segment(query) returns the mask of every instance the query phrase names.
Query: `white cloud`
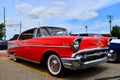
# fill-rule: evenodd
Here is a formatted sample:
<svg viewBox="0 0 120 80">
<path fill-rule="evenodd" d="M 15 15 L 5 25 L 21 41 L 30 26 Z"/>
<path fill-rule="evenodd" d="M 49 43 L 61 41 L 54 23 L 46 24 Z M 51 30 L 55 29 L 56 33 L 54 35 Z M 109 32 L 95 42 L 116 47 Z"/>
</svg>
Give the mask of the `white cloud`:
<svg viewBox="0 0 120 80">
<path fill-rule="evenodd" d="M 31 5 L 27 3 L 21 3 L 16 5 L 17 14 L 18 13 L 20 13 L 21 15 L 21 13 L 26 15 L 33 19 L 36 18 L 34 19 L 43 18 L 48 18 L 60 16 L 63 12 L 65 8 L 65 3 L 60 1 L 56 2 L 53 2 L 51 5 L 47 6 L 42 6 L 34 7 Z"/>
<path fill-rule="evenodd" d="M 7 10 L 7 13 L 10 15 L 11 15 L 11 19 L 6 19 L 7 23 L 7 25 L 15 24 L 19 24 L 20 19 L 22 22 L 22 31 L 29 28 L 38 26 L 39 25 L 48 25 L 59 26 L 59 25 L 63 26 L 67 26 L 67 29 L 73 30 L 74 28 L 76 29 L 73 31 L 77 31 L 82 29 L 83 32 L 85 32 L 85 30 L 84 26 L 77 27 L 73 26 L 76 23 L 70 23 L 74 24 L 72 25 L 67 22 L 65 21 L 72 19 L 77 19 L 83 21 L 84 21 L 83 23 L 80 22 L 81 25 L 84 25 L 85 19 L 86 20 L 94 18 L 98 16 L 99 18 L 99 15 L 98 10 L 99 10 L 106 7 L 110 6 L 116 3 L 120 2 L 120 0 L 70 0 L 72 1 L 68 0 L 34 0 L 28 1 L 30 0 L 23 0 L 27 2 L 22 2 L 22 0 L 17 0 L 14 5 L 13 3 L 11 6 L 17 5 L 14 7 L 16 7 L 17 13 L 19 16 L 14 15 L 16 14 L 9 14 L 12 12 L 15 13 L 13 10 L 15 8 L 11 7 L 12 8 L 11 10 Z M 91 29 L 91 28 L 95 28 L 95 26 L 100 26 L 99 28 L 100 28 L 107 25 L 108 24 L 109 26 L 108 22 L 104 23 L 105 22 L 94 22 L 96 23 L 94 24 L 87 23 L 89 28 L 87 29 L 90 30 L 92 32 L 96 31 L 97 33 L 96 29 Z M 108 33 L 110 31 L 101 31 L 99 32 L 106 33 L 104 32 Z M 119 22 L 120 20 L 116 20 L 115 22 Z M 12 32 L 9 32 L 10 30 L 8 32 L 9 34 Z M 12 11 L 10 13 L 8 11 Z M 91 21 L 90 21 L 90 22 L 95 23 Z M 14 30 L 13 33 L 14 35 Z M 14 19 L 16 20 L 13 20 Z M 17 31 L 16 32 L 17 34 Z"/>
<path fill-rule="evenodd" d="M 3 20 L 0 20 L 0 23 L 3 23 Z"/>
<path fill-rule="evenodd" d="M 113 22 L 120 22 L 120 19 L 116 20 Z"/>
<path fill-rule="evenodd" d="M 96 11 L 98 10 L 106 7 L 116 3 L 119 2 L 120 2 L 120 0 L 114 0 L 116 1 L 110 0 L 96 0 L 98 1 L 94 0 L 90 1 L 91 0 L 76 0 L 72 1 L 66 0 L 56 0 L 58 1 L 51 0 L 51 2 L 52 3 L 48 4 L 47 3 L 48 2 L 50 1 L 46 1 L 46 2 L 46 4 L 43 4 L 39 6 L 34 7 L 34 6 L 27 3 L 23 2 L 20 3 L 20 2 L 16 5 L 16 9 L 19 14 L 22 15 L 30 17 L 28 18 L 37 19 L 44 19 L 48 18 L 61 17 L 64 19 L 69 18 L 67 19 L 71 18 L 75 18 L 81 20 L 86 20 L 99 16 L 99 13 Z"/>
<path fill-rule="evenodd" d="M 93 26 L 94 25 L 96 27 L 104 27 L 109 26 L 109 22 L 105 22 L 98 21 L 94 22 Z M 112 20 L 112 26 L 118 24 L 119 26 L 120 20 L 120 19 L 116 19 L 118 20 Z"/>
<path fill-rule="evenodd" d="M 19 26 L 20 24 L 20 22 L 19 22 L 14 19 L 10 18 L 6 18 L 6 26 L 10 26 L 8 27 L 13 26 Z"/>
<path fill-rule="evenodd" d="M 8 27 L 13 26 L 18 26 L 19 24 L 19 22 L 14 19 L 10 18 L 6 18 L 5 22 L 6 20 L 6 26 L 10 26 Z M 3 23 L 4 21 L 5 20 L 0 20 L 0 23 Z"/>
<path fill-rule="evenodd" d="M 103 34 L 108 34 L 110 32 L 107 30 L 101 30 L 100 33 Z"/>
<path fill-rule="evenodd" d="M 97 27 L 103 27 L 108 25 L 108 22 L 102 22 L 98 21 L 94 23 L 94 26 Z"/>
<path fill-rule="evenodd" d="M 75 16 L 77 19 L 82 20 L 87 20 L 95 17 L 99 15 L 98 13 L 94 12 L 90 11 L 92 12 L 88 12 L 82 13 L 80 14 Z"/>
<path fill-rule="evenodd" d="M 71 28 L 70 30 L 71 32 L 76 34 L 81 33 L 85 33 L 86 31 L 85 26 L 79 26 L 77 27 Z"/>
<path fill-rule="evenodd" d="M 21 14 L 22 13 L 27 14 L 25 13 L 32 10 L 32 6 L 26 3 L 19 3 L 21 4 L 17 4 L 16 6 L 17 12 L 17 14 Z"/>
<path fill-rule="evenodd" d="M 97 11 L 101 9 L 109 6 L 114 4 L 118 2 L 120 2 L 120 0 L 91 0 L 93 1 L 89 0 L 74 0 L 74 2 L 69 3 L 68 8 L 69 6 L 68 13 L 65 15 L 69 16 L 67 17 L 76 18 L 80 20 L 87 20 L 95 17 L 99 15 L 99 13 Z M 66 0 L 68 1 L 70 0 Z"/>
<path fill-rule="evenodd" d="M 99 31 L 94 31 L 94 33 L 101 34 L 108 34 L 110 32 L 107 30 L 101 30 Z"/>
</svg>

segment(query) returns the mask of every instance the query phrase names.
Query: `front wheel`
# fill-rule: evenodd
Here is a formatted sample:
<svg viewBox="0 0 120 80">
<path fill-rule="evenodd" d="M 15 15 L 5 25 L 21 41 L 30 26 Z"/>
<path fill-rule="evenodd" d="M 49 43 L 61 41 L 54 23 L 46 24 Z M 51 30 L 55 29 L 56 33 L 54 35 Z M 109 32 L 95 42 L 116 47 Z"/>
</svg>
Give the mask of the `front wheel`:
<svg viewBox="0 0 120 80">
<path fill-rule="evenodd" d="M 114 51 L 112 54 L 111 58 L 107 61 L 109 62 L 119 62 L 120 60 L 120 52 L 118 51 Z"/>
<path fill-rule="evenodd" d="M 51 74 L 54 76 L 62 76 L 64 73 L 64 68 L 59 57 L 57 55 L 53 54 L 49 56 L 47 62 L 47 66 L 50 73 Z"/>
<path fill-rule="evenodd" d="M 13 54 L 10 54 L 10 59 L 11 59 L 16 62 L 18 60 L 15 53 L 11 53 Z"/>
</svg>

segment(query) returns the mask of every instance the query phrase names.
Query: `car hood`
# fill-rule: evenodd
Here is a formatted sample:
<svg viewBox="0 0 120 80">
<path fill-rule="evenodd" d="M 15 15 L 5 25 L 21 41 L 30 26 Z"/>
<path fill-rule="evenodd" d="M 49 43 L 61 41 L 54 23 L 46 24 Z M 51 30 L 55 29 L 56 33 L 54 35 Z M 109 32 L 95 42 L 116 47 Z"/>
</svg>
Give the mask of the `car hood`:
<svg viewBox="0 0 120 80">
<path fill-rule="evenodd" d="M 94 37 L 85 37 L 71 36 L 47 36 L 49 37 L 35 38 L 35 40 L 37 44 L 39 40 L 39 44 L 40 43 L 43 45 L 49 45 L 64 46 L 70 46 L 71 47 L 72 46 L 72 42 L 77 39 L 81 39 L 80 42 L 80 50 L 92 48 L 105 47 L 105 46 L 101 40 L 100 38 Z M 107 40 L 104 41 L 107 42 Z"/>
</svg>

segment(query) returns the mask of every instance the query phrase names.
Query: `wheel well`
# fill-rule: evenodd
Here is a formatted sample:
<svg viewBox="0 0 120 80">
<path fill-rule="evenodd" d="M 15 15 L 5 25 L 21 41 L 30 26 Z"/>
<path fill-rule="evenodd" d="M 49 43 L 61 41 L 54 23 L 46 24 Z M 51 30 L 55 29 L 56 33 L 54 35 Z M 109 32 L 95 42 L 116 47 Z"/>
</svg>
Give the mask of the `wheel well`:
<svg viewBox="0 0 120 80">
<path fill-rule="evenodd" d="M 42 57 L 41 62 L 40 60 L 40 65 L 44 66 L 45 68 L 47 64 L 46 65 L 48 57 L 53 54 L 57 55 L 59 58 L 59 56 L 56 52 L 52 51 L 47 51 L 47 53 L 46 51 Z"/>
<path fill-rule="evenodd" d="M 15 53 L 13 52 L 13 51 L 9 53 L 11 54 Z"/>
<path fill-rule="evenodd" d="M 13 50 L 12 52 L 8 53 L 9 58 L 10 56 L 10 55 L 14 54 Z"/>
</svg>

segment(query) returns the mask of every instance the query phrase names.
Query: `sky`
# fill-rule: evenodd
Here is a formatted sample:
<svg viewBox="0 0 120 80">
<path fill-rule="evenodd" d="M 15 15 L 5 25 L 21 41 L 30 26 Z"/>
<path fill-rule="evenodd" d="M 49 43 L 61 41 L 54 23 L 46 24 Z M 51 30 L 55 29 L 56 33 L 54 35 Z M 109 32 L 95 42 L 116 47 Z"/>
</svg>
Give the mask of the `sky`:
<svg viewBox="0 0 120 80">
<path fill-rule="evenodd" d="M 20 21 L 22 25 L 22 31 L 35 27 L 46 26 L 55 26 L 62 27 L 66 28 L 69 32 L 76 33 L 86 33 L 86 29 L 85 26 L 87 26 L 88 27 L 87 32 L 89 33 L 93 33 L 108 34 L 110 30 L 109 24 L 108 20 L 109 21 L 108 15 L 111 15 L 112 17 L 112 26 L 118 25 L 119 27 L 120 25 L 120 0 L 0 0 L 0 23 L 3 23 L 3 7 L 5 7 L 6 23 L 6 33 L 7 39 L 9 39 L 15 35 L 20 33 Z"/>
</svg>

